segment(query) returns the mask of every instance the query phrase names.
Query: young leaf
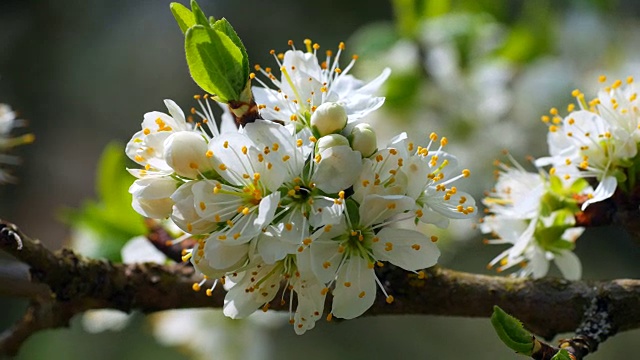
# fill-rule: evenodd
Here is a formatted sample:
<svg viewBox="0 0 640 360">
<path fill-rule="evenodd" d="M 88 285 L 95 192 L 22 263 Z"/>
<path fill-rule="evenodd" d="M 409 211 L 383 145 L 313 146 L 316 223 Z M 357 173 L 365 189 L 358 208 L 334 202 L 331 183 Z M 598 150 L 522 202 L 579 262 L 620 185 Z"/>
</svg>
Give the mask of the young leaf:
<svg viewBox="0 0 640 360">
<path fill-rule="evenodd" d="M 244 46 L 241 40 L 229 22 L 224 18 L 214 22 L 213 24 L 213 28 L 218 31 L 222 32 L 228 36 L 238 48 L 241 52 L 243 57 L 242 67 L 243 73 L 243 78 L 248 79 L 250 70 L 249 65 L 248 55 Z"/>
<path fill-rule="evenodd" d="M 206 16 L 199 6 L 195 0 L 191 0 L 191 9 L 194 16 L 195 23 L 201 25 L 209 27 L 209 23 Z"/>
<path fill-rule="evenodd" d="M 508 347 L 517 352 L 530 357 L 534 349 L 535 339 L 529 332 L 524 329 L 522 324 L 519 320 L 503 311 L 500 307 L 494 305 L 494 311 L 491 317 L 491 322 L 498 336 Z"/>
<path fill-rule="evenodd" d="M 241 51 L 225 33 L 199 25 L 195 25 L 186 32 L 185 47 L 187 61 L 191 75 L 196 83 L 204 90 L 217 96 L 222 103 L 238 99 L 247 80 L 244 75 L 243 64 L 245 60 Z"/>
<path fill-rule="evenodd" d="M 183 34 L 192 26 L 196 24 L 195 17 L 193 13 L 187 8 L 183 5 L 179 3 L 170 3 L 170 9 L 174 16 Z"/>
<path fill-rule="evenodd" d="M 553 360 L 573 360 L 566 349 L 561 349 L 550 359 Z"/>
</svg>

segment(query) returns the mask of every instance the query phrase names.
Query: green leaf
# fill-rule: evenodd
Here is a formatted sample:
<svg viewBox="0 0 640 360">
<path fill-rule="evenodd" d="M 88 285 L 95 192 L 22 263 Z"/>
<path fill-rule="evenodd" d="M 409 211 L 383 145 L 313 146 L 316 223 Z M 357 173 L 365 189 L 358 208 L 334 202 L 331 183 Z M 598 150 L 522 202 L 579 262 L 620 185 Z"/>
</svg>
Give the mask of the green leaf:
<svg viewBox="0 0 640 360">
<path fill-rule="evenodd" d="M 568 351 L 564 349 L 560 349 L 551 359 L 552 360 L 572 360 L 572 359 Z"/>
<path fill-rule="evenodd" d="M 210 26 L 207 18 L 203 11 L 201 10 L 199 6 L 195 0 L 191 0 L 191 9 L 194 16 L 195 23 L 206 27 Z"/>
<path fill-rule="evenodd" d="M 231 38 L 223 32 L 199 25 L 195 25 L 186 32 L 185 47 L 187 61 L 191 75 L 196 83 L 204 90 L 217 96 L 221 102 L 227 103 L 231 100 L 238 100 L 249 76 L 244 75 L 243 65 L 246 60 L 242 52 L 235 44 Z"/>
<path fill-rule="evenodd" d="M 190 10 L 183 5 L 179 3 L 170 3 L 170 9 L 174 16 L 183 34 L 192 26 L 196 24 L 195 16 Z"/>
<path fill-rule="evenodd" d="M 248 80 L 250 71 L 248 54 L 245 47 L 235 31 L 229 22 L 224 18 L 214 22 L 212 27 L 216 30 L 221 32 L 228 36 L 233 42 L 241 52 L 243 60 L 242 62 L 243 78 Z M 211 20 L 213 21 L 213 17 Z"/>
<path fill-rule="evenodd" d="M 525 330 L 522 324 L 519 320 L 503 311 L 500 307 L 494 305 L 494 310 L 491 318 L 491 322 L 498 336 L 508 347 L 517 352 L 530 357 L 534 349 L 535 339 L 529 332 Z"/>
</svg>

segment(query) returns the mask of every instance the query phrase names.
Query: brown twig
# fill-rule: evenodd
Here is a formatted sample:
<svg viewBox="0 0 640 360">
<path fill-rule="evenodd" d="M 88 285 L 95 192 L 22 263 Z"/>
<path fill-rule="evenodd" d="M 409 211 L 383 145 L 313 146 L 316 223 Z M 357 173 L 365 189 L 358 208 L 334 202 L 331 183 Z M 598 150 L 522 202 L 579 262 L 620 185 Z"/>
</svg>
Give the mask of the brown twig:
<svg viewBox="0 0 640 360">
<path fill-rule="evenodd" d="M 590 282 L 584 281 L 573 282 L 549 278 L 532 280 L 470 274 L 436 267 L 427 270 L 424 278 L 386 265 L 377 273 L 384 285 L 391 290 L 395 298 L 394 304 L 387 304 L 381 296 L 366 315 L 393 314 L 426 314 L 474 317 L 487 317 L 491 315 L 493 306 L 498 305 L 524 322 L 531 331 L 547 338 L 561 332 L 574 331 L 581 323 L 584 309 L 595 298 L 607 299 L 611 323 L 617 330 L 622 331 L 640 327 L 640 280 L 621 280 Z M 10 223 L 0 222 L 0 248 L 29 265 L 32 281 L 48 285 L 52 295 L 45 299 L 37 299 L 23 320 L 4 336 L 0 342 L 0 354 L 15 354 L 21 343 L 32 333 L 42 329 L 66 326 L 72 316 L 90 309 L 108 308 L 126 311 L 138 310 L 145 313 L 168 309 L 222 306 L 225 293 L 219 286 L 209 298 L 202 292 L 194 292 L 191 285 L 201 279 L 194 274 L 194 269 L 180 264 L 168 265 L 146 264 L 114 264 L 107 261 L 84 258 L 67 249 L 52 253 L 38 241 L 29 238 Z M 288 310 L 288 304 L 281 306 L 279 297 L 269 305 L 273 310 Z M 56 316 L 44 316 L 48 310 L 55 311 Z"/>
</svg>

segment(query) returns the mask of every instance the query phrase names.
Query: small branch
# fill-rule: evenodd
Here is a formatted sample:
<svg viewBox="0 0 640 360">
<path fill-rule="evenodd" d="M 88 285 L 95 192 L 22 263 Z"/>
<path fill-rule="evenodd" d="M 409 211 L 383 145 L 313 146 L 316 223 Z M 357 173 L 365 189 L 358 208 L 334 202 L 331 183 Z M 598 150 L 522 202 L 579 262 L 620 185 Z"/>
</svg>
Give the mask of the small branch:
<svg viewBox="0 0 640 360">
<path fill-rule="evenodd" d="M 473 317 L 489 317 L 495 304 L 527 324 L 528 329 L 547 338 L 561 332 L 574 331 L 581 323 L 584 311 L 594 298 L 605 299 L 610 307 L 608 311 L 613 328 L 622 331 L 640 327 L 640 280 L 586 281 L 573 282 L 549 278 L 532 280 L 470 274 L 436 267 L 427 270 L 425 279 L 386 264 L 378 270 L 378 277 L 394 296 L 395 302 L 388 305 L 381 296 L 365 315 L 396 314 L 424 314 Z M 46 284 L 51 292 L 51 296 L 36 298 L 25 318 L 3 337 L 0 343 L 0 353 L 15 354 L 21 343 L 32 333 L 42 329 L 66 326 L 72 317 L 89 309 L 110 308 L 128 312 L 136 310 L 146 313 L 177 308 L 222 307 L 225 291 L 218 286 L 210 297 L 192 290 L 192 285 L 201 279 L 191 267 L 180 264 L 166 265 L 148 264 L 114 264 L 107 261 L 83 258 L 67 248 L 54 253 L 47 249 L 37 240 L 30 239 L 10 223 L 0 222 L 0 248 L 30 266 L 30 275 L 33 282 Z M 281 305 L 278 297 L 270 305 L 270 309 L 287 311 L 289 305 Z M 17 237 L 21 240 L 22 248 L 18 249 Z"/>
<path fill-rule="evenodd" d="M 600 344 L 616 332 L 612 325 L 609 313 L 609 306 L 607 301 L 601 298 L 594 298 L 584 313 L 584 319 L 578 328 L 575 332 L 575 336 L 569 339 L 563 339 L 559 341 L 559 346 L 555 347 L 534 339 L 536 344 L 533 348 L 538 349 L 530 356 L 536 360 L 550 360 L 562 349 L 566 351 L 573 360 L 582 360 L 588 355 L 595 352 Z"/>
</svg>

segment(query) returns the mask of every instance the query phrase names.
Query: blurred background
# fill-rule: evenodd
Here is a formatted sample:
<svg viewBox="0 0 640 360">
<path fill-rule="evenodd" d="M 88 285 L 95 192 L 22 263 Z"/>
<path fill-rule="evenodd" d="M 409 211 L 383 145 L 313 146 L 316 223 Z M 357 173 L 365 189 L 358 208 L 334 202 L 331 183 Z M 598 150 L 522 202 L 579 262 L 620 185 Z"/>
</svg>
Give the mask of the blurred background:
<svg viewBox="0 0 640 360">
<path fill-rule="evenodd" d="M 394 71 L 384 91 L 388 102 L 370 119 L 382 142 L 403 130 L 422 137 L 434 131 L 450 139 L 449 150 L 473 171 L 472 179 L 464 185 L 479 199 L 493 184 L 493 162 L 504 148 L 525 165 L 527 155 L 542 156 L 547 152 L 546 127 L 539 118 L 555 106 L 564 114 L 572 89 L 579 88 L 589 96 L 595 95 L 601 73 L 612 79 L 640 75 L 640 4 L 634 1 L 578 0 L 353 0 L 310 2 L 287 0 L 259 1 L 199 0 L 205 13 L 229 19 L 242 39 L 253 63 L 274 66 L 269 50 L 286 51 L 289 38 L 300 44 L 308 37 L 326 49 L 336 49 L 339 42 L 346 41 L 348 51 L 360 56 L 354 72 L 367 81 L 388 66 Z M 54 249 L 70 244 L 90 255 L 119 260 L 119 249 L 136 227 L 123 214 L 99 208 L 110 199 L 95 181 L 103 148 L 116 139 L 121 148 L 139 128 L 144 112 L 165 111 L 162 99 L 171 98 L 187 110 L 200 90 L 190 79 L 184 58 L 183 37 L 171 14 L 168 2 L 111 0 L 56 1 L 52 0 L 1 0 L 0 5 L 0 103 L 10 104 L 28 124 L 28 130 L 37 136 L 33 144 L 16 149 L 24 164 L 11 170 L 20 181 L 0 187 L 0 217 L 18 224 L 26 233 Z M 119 315 L 98 313 L 73 320 L 71 328 L 41 332 L 28 341 L 19 355 L 23 359 L 97 359 L 153 357 L 157 359 L 251 359 L 304 358 L 363 359 L 388 357 L 412 359 L 501 359 L 520 358 L 500 344 L 488 320 L 415 316 L 362 318 L 338 324 L 319 322 L 314 330 L 297 337 L 281 314 L 260 314 L 244 321 L 230 321 L 214 310 L 182 310 L 145 317 L 136 313 L 124 323 Z M 576 251 L 584 266 L 584 279 L 640 278 L 640 249 L 623 231 L 607 228 L 590 230 L 579 240 Z M 503 249 L 484 245 L 470 222 L 461 222 L 440 235 L 444 267 L 487 274 L 485 265 Z M 639 330 L 623 333 L 605 342 L 591 359 L 620 359 L 640 351 Z M 4 329 L 23 314 L 25 302 L 0 297 L 0 326 Z M 111 217 L 111 230 L 98 231 L 86 224 Z M 91 219 L 83 218 L 69 208 L 97 209 Z M 121 183 L 123 203 L 130 202 L 125 191 L 132 177 Z M 0 267 L 11 261 L 0 256 Z"/>
</svg>

